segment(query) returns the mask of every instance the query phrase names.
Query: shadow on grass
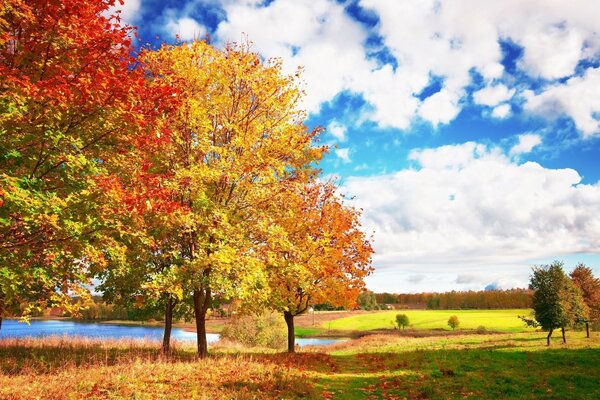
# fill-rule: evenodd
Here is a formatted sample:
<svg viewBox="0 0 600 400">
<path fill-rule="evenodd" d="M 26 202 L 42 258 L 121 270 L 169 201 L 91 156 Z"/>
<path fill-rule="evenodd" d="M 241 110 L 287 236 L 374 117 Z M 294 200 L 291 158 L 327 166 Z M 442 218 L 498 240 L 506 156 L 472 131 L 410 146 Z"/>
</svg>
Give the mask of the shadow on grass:
<svg viewBox="0 0 600 400">
<path fill-rule="evenodd" d="M 600 399 L 600 349 L 553 349 L 542 351 L 498 351 L 494 349 L 448 350 L 421 350 L 398 353 L 363 353 L 352 355 L 301 354 L 293 355 L 265 355 L 261 357 L 267 362 L 279 363 L 296 363 L 298 367 L 310 370 L 319 376 L 319 387 L 330 396 L 347 399 L 360 398 L 421 398 L 426 399 L 471 398 L 506 398 L 531 399 L 544 398 L 567 399 Z"/>
</svg>

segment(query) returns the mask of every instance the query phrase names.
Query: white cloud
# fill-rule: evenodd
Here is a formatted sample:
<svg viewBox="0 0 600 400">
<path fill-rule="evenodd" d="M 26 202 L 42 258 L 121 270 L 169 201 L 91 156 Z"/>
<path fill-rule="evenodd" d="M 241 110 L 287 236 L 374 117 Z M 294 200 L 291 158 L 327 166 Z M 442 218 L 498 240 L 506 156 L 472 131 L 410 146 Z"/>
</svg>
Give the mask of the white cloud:
<svg viewBox="0 0 600 400">
<path fill-rule="evenodd" d="M 532 151 L 532 149 L 542 143 L 542 139 L 540 135 L 536 134 L 523 134 L 518 136 L 518 143 L 510 149 L 509 153 L 511 156 L 528 153 Z"/>
<path fill-rule="evenodd" d="M 125 0 L 122 5 L 117 1 L 114 6 L 109 9 L 107 13 L 109 15 L 113 15 L 117 12 L 120 12 L 119 15 L 123 22 L 127 24 L 133 25 L 137 21 L 141 7 L 141 0 Z"/>
<path fill-rule="evenodd" d="M 520 66 L 534 75 L 547 79 L 556 79 L 573 74 L 576 67 L 581 56 L 584 45 L 584 35 L 579 31 L 578 27 L 570 27 L 560 21 L 556 21 L 555 24 L 539 25 L 535 24 L 526 29 L 521 39 L 520 43 L 525 49 L 523 58 L 520 62 Z"/>
<path fill-rule="evenodd" d="M 520 163 L 507 155 L 500 148 L 470 142 L 463 144 L 411 152 L 411 159 L 418 163 L 418 169 L 407 169 L 391 174 L 366 177 L 351 177 L 346 179 L 343 190 L 347 195 L 356 196 L 355 205 L 363 209 L 363 224 L 366 232 L 374 231 L 375 265 L 379 279 L 370 281 L 374 287 L 385 286 L 384 275 L 391 280 L 415 274 L 437 276 L 443 281 L 423 283 L 423 289 L 438 287 L 448 288 L 455 280 L 457 271 L 482 277 L 481 287 L 493 280 L 503 279 L 526 284 L 531 260 L 543 258 L 559 258 L 563 255 L 585 252 L 600 253 L 600 219 L 593 217 L 600 214 L 600 184 L 582 184 L 580 175 L 574 169 L 550 169 L 533 162 Z"/>
<path fill-rule="evenodd" d="M 334 136 L 338 141 L 342 142 L 346 141 L 346 127 L 338 122 L 336 121 L 332 121 L 329 125 L 327 129 L 327 132 Z"/>
<path fill-rule="evenodd" d="M 502 104 L 500 105 L 495 107 L 492 111 L 491 116 L 498 119 L 503 119 L 509 116 L 511 112 L 511 106 L 508 104 Z"/>
<path fill-rule="evenodd" d="M 184 17 L 177 19 L 171 19 L 167 22 L 166 27 L 171 36 L 176 37 L 183 41 L 188 41 L 196 39 L 202 39 L 206 32 L 205 28 L 192 18 L 188 17 Z"/>
<path fill-rule="evenodd" d="M 350 149 L 348 148 L 339 148 L 341 149 L 337 149 L 334 151 L 337 157 L 345 163 L 349 163 L 351 162 L 350 155 Z"/>
<path fill-rule="evenodd" d="M 596 68 L 587 70 L 584 76 L 571 78 L 564 84 L 558 84 L 550 86 L 537 95 L 528 90 L 525 94 L 526 101 L 525 106 L 527 110 L 532 111 L 551 119 L 559 115 L 567 115 L 573 118 L 576 125 L 582 132 L 585 138 L 600 133 L 600 68 Z"/>
<path fill-rule="evenodd" d="M 501 103 L 509 100 L 515 93 L 515 89 L 510 89 L 502 84 L 497 84 L 499 85 L 489 86 L 484 88 L 474 93 L 473 92 L 473 96 L 475 103 L 479 104 L 493 107 Z"/>
<path fill-rule="evenodd" d="M 293 72 L 299 66 L 303 66 L 307 93 L 304 105 L 310 113 L 318 112 L 322 103 L 330 100 L 343 91 L 362 96 L 370 106 L 363 111 L 363 117 L 374 121 L 382 127 L 408 129 L 414 120 L 421 117 L 435 126 L 451 122 L 465 105 L 474 72 L 483 77 L 485 87 L 474 95 L 475 102 L 495 108 L 489 115 L 495 118 L 506 118 L 511 112 L 508 104 L 502 104 L 523 90 L 522 83 L 508 77 L 501 63 L 503 57 L 499 42 L 507 40 L 523 47 L 523 55 L 517 62 L 517 67 L 531 76 L 552 79 L 572 75 L 581 59 L 595 60 L 600 53 L 600 43 L 597 21 L 598 14 L 596 0 L 574 0 L 568 3 L 561 0 L 508 0 L 493 3 L 476 0 L 453 0 L 441 2 L 434 0 L 361 0 L 359 5 L 379 16 L 379 23 L 373 28 L 368 28 L 352 18 L 344 9 L 346 4 L 332 0 L 275 0 L 265 6 L 261 1 L 228 0 L 221 2 L 227 17 L 218 26 L 215 36 L 219 42 L 244 40 L 245 34 L 254 44 L 254 48 L 266 57 L 280 57 L 284 59 L 286 71 Z M 398 63 L 397 69 L 368 57 L 365 45 L 370 35 L 378 35 Z M 439 77 L 443 82 L 440 92 L 421 100 L 415 96 L 428 86 L 431 76 Z M 577 125 L 587 135 L 593 122 L 583 120 L 574 108 L 563 107 L 563 112 L 578 121 Z M 591 106 L 585 97 L 581 109 L 589 110 Z M 544 110 L 530 106 L 526 110 L 537 113 Z"/>
</svg>

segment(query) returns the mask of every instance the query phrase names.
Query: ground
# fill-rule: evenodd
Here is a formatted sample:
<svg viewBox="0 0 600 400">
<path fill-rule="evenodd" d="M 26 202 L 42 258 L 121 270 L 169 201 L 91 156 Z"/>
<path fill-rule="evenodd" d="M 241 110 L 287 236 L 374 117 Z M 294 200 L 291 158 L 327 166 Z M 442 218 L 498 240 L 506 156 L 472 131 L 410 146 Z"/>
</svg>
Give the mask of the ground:
<svg viewBox="0 0 600 400">
<path fill-rule="evenodd" d="M 554 338 L 550 347 L 545 347 L 545 332 L 477 334 L 467 331 L 452 333 L 439 331 L 433 337 L 408 337 L 391 330 L 384 334 L 375 334 L 327 347 L 315 347 L 293 355 L 266 350 L 216 346 L 211 348 L 211 356 L 205 360 L 196 360 L 193 346 L 179 346 L 170 358 L 160 356 L 157 342 L 72 340 L 61 338 L 40 339 L 0 340 L 0 399 L 238 399 L 324 399 L 474 399 L 491 398 L 514 399 L 600 399 L 600 333 L 594 331 L 591 338 L 585 338 L 583 332 L 568 332 L 566 345 L 559 337 Z"/>
</svg>

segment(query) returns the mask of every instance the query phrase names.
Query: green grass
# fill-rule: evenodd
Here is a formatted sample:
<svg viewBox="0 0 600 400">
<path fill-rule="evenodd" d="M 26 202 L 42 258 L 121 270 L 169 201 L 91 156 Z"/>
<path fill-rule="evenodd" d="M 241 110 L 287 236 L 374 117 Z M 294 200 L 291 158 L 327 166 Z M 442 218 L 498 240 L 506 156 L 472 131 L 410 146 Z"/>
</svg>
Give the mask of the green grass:
<svg viewBox="0 0 600 400">
<path fill-rule="evenodd" d="M 323 324 L 324 328 L 335 330 L 346 330 L 365 331 L 379 329 L 390 329 L 395 327 L 395 318 L 397 314 L 406 314 L 410 321 L 410 329 L 440 329 L 451 330 L 447 323 L 450 316 L 457 315 L 460 322 L 459 329 L 476 329 L 481 326 L 490 331 L 509 332 L 515 332 L 530 331 L 518 317 L 520 315 L 529 315 L 530 310 L 518 309 L 514 310 L 400 310 L 375 312 L 338 319 Z"/>
<path fill-rule="evenodd" d="M 316 335 L 322 332 L 324 328 L 316 327 L 295 327 L 294 331 L 296 337 L 306 337 Z"/>
</svg>

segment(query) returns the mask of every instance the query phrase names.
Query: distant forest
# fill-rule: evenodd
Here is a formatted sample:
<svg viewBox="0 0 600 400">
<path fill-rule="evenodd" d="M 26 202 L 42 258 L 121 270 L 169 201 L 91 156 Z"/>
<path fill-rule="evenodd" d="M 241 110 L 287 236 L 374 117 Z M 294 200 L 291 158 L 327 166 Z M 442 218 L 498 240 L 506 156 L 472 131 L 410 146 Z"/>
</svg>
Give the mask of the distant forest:
<svg viewBox="0 0 600 400">
<path fill-rule="evenodd" d="M 374 295 L 377 303 L 381 306 L 387 305 L 392 308 L 403 309 L 430 309 L 435 310 L 458 309 L 504 309 L 531 308 L 533 291 L 526 289 L 512 289 L 508 290 L 461 291 L 455 291 L 440 293 L 433 292 L 429 293 L 402 294 L 382 293 L 375 293 Z"/>
</svg>

